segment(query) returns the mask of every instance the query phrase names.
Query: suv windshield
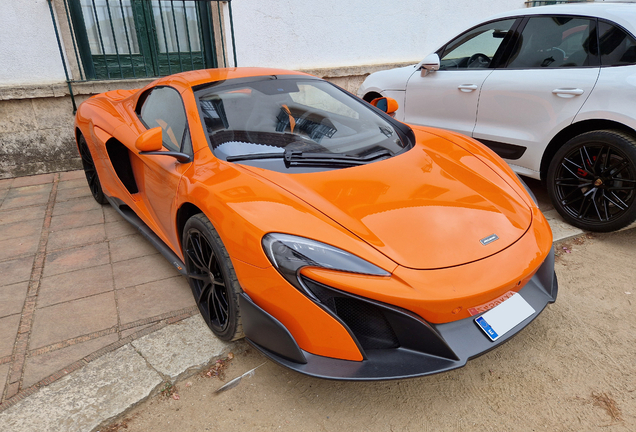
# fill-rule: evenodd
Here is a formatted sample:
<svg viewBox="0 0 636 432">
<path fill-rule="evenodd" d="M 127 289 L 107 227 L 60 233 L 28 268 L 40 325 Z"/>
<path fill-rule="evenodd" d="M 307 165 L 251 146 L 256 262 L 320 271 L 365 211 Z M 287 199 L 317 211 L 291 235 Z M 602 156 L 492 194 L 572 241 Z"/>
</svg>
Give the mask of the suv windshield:
<svg viewBox="0 0 636 432">
<path fill-rule="evenodd" d="M 284 77 L 268 76 L 248 79 L 239 79 L 213 84 L 196 91 L 200 112 L 214 155 L 219 159 L 281 171 L 296 167 L 323 168 L 302 170 L 315 171 L 365 164 L 388 158 L 411 147 L 410 140 L 406 136 L 399 123 L 387 120 L 372 107 L 325 81 L 309 77 Z"/>
</svg>

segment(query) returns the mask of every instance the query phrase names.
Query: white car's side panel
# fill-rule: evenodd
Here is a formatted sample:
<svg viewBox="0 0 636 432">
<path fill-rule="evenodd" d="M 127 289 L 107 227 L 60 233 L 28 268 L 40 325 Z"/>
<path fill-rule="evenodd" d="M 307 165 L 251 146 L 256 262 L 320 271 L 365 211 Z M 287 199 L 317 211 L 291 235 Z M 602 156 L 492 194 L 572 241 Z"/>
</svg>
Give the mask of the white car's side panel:
<svg viewBox="0 0 636 432">
<path fill-rule="evenodd" d="M 418 125 L 429 126 L 452 130 L 470 136 L 475 125 L 480 92 L 482 85 L 486 79 L 493 71 L 492 69 L 467 69 L 463 70 L 437 71 L 425 76 L 421 73 L 413 74 L 407 84 L 405 106 L 405 122 Z"/>
<path fill-rule="evenodd" d="M 488 77 L 483 86 L 480 99 L 476 125 L 473 134 L 474 138 L 494 141 L 526 147 L 527 149 L 521 158 L 513 161 L 515 165 L 534 171 L 539 171 L 542 156 L 551 139 L 560 131 L 572 123 L 576 115 L 592 92 L 599 74 L 599 67 L 594 68 L 538 69 L 518 70 L 497 69 Z"/>
<path fill-rule="evenodd" d="M 589 97 L 576 117 L 575 122 L 594 119 L 603 119 L 612 120 L 630 127 L 636 130 L 636 101 L 632 98 L 624 96 L 627 94 L 632 95 L 636 95 L 636 66 L 603 67 L 600 72 L 597 85 L 597 89 L 603 91 L 596 91 Z"/>
</svg>

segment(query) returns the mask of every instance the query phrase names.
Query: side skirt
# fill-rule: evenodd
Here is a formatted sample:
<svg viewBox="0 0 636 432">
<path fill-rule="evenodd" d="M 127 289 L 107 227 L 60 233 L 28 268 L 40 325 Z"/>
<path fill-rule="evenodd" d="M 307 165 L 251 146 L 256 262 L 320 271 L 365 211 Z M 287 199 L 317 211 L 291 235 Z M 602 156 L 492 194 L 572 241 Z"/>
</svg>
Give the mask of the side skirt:
<svg viewBox="0 0 636 432">
<path fill-rule="evenodd" d="M 133 210 L 120 200 L 114 197 L 106 196 L 111 206 L 126 220 L 134 226 L 177 270 L 182 275 L 187 276 L 185 265 L 180 259 L 135 213 Z"/>
</svg>

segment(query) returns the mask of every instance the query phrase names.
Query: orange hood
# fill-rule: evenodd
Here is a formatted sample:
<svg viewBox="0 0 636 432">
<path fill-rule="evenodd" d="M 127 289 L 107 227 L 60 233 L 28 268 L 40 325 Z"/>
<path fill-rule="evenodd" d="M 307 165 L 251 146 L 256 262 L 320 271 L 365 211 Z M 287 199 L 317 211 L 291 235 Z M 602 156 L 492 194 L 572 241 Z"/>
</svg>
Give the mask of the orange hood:
<svg viewBox="0 0 636 432">
<path fill-rule="evenodd" d="M 529 227 L 532 219 L 530 208 L 512 188 L 480 159 L 448 140 L 422 131 L 416 131 L 418 145 L 401 155 L 367 165 L 309 174 L 287 174 L 246 166 L 251 171 L 275 183 L 309 204 L 335 221 L 391 259 L 402 266 L 415 269 L 432 269 L 456 266 L 481 259 L 501 251 L 519 239 Z M 496 234 L 498 239 L 484 245 L 479 241 Z"/>
</svg>

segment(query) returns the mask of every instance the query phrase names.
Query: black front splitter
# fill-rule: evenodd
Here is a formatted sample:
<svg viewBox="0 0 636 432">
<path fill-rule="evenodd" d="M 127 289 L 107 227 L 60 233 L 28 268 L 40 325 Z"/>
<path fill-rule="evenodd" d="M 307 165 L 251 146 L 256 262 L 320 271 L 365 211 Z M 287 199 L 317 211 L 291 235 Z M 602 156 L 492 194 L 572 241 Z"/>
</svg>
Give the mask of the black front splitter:
<svg viewBox="0 0 636 432">
<path fill-rule="evenodd" d="M 554 256 L 552 251 L 536 274 L 518 293 L 534 308 L 534 313 L 500 338 L 493 342 L 482 331 L 474 321 L 476 316 L 449 323 L 432 325 L 455 354 L 456 359 L 450 359 L 404 348 L 369 350 L 365 350 L 366 359 L 362 361 L 352 361 L 332 358 L 315 355 L 301 349 L 281 323 L 254 304 L 245 294 L 241 301 L 241 310 L 252 309 L 258 310 L 258 319 L 249 323 L 254 314 L 249 312 L 244 318 L 244 327 L 247 341 L 268 358 L 284 366 L 303 374 L 319 378 L 338 380 L 367 381 L 399 379 L 410 378 L 435 374 L 462 367 L 469 360 L 479 356 L 501 345 L 513 337 L 532 322 L 544 309 L 549 304 L 556 300 L 558 284 L 554 269 Z M 265 335 L 261 331 L 265 320 L 271 320 L 270 325 L 277 328 L 278 335 L 274 336 L 269 330 Z M 275 347 L 277 352 L 265 347 L 273 338 L 279 342 L 285 340 L 284 348 Z M 247 309 L 243 307 L 244 302 L 252 303 Z"/>
</svg>

